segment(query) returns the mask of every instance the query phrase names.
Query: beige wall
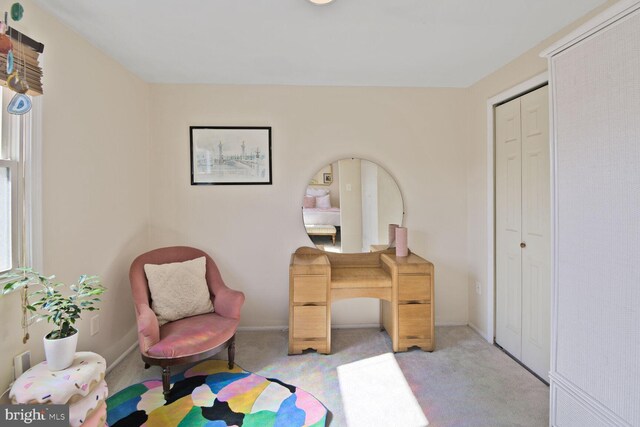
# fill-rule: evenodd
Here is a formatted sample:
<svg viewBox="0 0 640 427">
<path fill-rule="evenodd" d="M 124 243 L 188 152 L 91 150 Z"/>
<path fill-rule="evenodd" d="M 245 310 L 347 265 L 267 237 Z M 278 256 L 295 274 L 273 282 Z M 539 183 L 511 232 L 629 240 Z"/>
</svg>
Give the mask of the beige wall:
<svg viewBox="0 0 640 427">
<path fill-rule="evenodd" d="M 389 244 L 389 224 L 396 224 L 403 216 L 403 203 L 402 196 L 398 190 L 397 183 L 385 171 L 378 169 L 378 243 Z"/>
<path fill-rule="evenodd" d="M 45 44 L 44 66 L 45 70 L 42 131 L 43 159 L 43 230 L 44 274 L 56 274 L 61 281 L 74 281 L 81 273 L 100 274 L 108 290 L 99 310 L 101 331 L 93 337 L 89 337 L 89 320 L 94 313 L 87 313 L 80 324 L 79 350 L 92 350 L 105 356 L 108 362 L 112 362 L 135 341 L 135 324 L 128 283 L 128 268 L 133 256 L 148 246 L 148 168 L 148 85 L 133 75 L 27 0 L 22 2 L 25 8 L 25 18 L 15 26 Z M 18 294 L 0 297 L 0 385 L 3 391 L 13 378 L 12 356 L 29 349 L 34 363 L 43 360 L 42 338 L 49 329 L 44 321 L 31 329 L 31 339 L 26 346 L 22 344 Z M 0 1 L 0 10 L 9 10 L 12 2 Z"/>
<path fill-rule="evenodd" d="M 340 201 L 341 249 L 343 253 L 354 253 L 361 252 L 363 237 L 362 190 L 361 159 L 345 159 L 338 162 L 341 179 L 340 182 Z"/>
<path fill-rule="evenodd" d="M 468 101 L 469 110 L 467 158 L 468 206 L 468 216 L 467 227 L 469 231 L 468 237 L 469 263 L 468 291 L 469 303 L 469 323 L 485 336 L 487 335 L 487 318 L 494 313 L 488 313 L 487 286 L 494 286 L 487 283 L 488 266 L 489 260 L 487 248 L 488 240 L 494 236 L 488 236 L 487 215 L 487 100 L 547 70 L 547 61 L 539 56 L 541 51 L 572 30 L 606 8 L 617 2 L 611 0 L 587 15 L 525 53 L 510 63 L 470 87 Z M 481 296 L 475 293 L 475 281 L 481 282 Z"/>
<path fill-rule="evenodd" d="M 297 247 L 311 244 L 304 230 L 300 214 L 301 199 L 310 175 L 335 159 L 357 157 L 375 161 L 395 177 L 404 197 L 410 247 L 436 264 L 436 311 L 437 323 L 467 323 L 466 190 L 465 136 L 459 112 L 464 109 L 466 90 L 446 89 L 419 89 L 166 85 L 151 85 L 151 237 L 153 245 L 190 244 L 201 247 L 212 254 L 229 285 L 245 292 L 247 296 L 241 324 L 247 326 L 285 326 L 288 322 L 288 266 L 290 255 Z M 189 125 L 273 126 L 273 186 L 189 186 Z M 334 324 L 372 324 L 378 321 L 377 302 L 352 300 L 334 305 Z"/>
</svg>

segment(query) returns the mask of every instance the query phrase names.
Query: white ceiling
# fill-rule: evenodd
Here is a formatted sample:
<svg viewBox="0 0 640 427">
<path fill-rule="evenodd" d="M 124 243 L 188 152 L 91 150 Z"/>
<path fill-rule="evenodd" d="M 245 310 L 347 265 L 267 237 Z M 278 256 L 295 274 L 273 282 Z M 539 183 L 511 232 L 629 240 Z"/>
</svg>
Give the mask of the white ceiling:
<svg viewBox="0 0 640 427">
<path fill-rule="evenodd" d="M 325 6 L 314 5 L 306 0 L 33 0 L 145 81 L 161 83 L 327 85 L 356 86 L 467 87 L 481 79 L 600 4 L 606 0 L 337 0 Z"/>
</svg>

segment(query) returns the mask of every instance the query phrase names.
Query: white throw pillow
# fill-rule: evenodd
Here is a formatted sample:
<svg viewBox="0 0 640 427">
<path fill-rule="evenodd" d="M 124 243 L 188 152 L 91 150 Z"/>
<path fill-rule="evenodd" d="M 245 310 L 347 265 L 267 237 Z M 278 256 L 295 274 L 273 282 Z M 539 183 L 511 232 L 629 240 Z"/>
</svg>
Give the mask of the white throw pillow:
<svg viewBox="0 0 640 427">
<path fill-rule="evenodd" d="M 213 312 L 214 308 L 210 299 L 210 295 L 206 280 L 206 260 L 204 256 L 193 260 L 158 265 L 145 263 L 144 268 L 148 280 L 152 301 L 152 310 L 156 313 L 160 325 L 183 318 L 206 313 Z"/>
<path fill-rule="evenodd" d="M 330 189 L 326 188 L 308 187 L 307 186 L 306 195 L 315 197 L 322 196 L 329 194 Z"/>
<path fill-rule="evenodd" d="M 331 208 L 330 197 L 328 194 L 327 195 L 318 197 L 316 197 L 316 207 L 322 209 L 329 209 Z"/>
</svg>

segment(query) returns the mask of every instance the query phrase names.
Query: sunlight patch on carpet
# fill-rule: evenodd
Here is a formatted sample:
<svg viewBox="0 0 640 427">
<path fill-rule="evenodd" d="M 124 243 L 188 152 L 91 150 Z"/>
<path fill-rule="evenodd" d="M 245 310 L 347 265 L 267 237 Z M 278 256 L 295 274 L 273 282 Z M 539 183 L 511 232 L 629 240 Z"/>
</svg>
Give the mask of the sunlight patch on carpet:
<svg viewBox="0 0 640 427">
<path fill-rule="evenodd" d="M 384 427 L 388 426 L 423 427 L 428 425 L 428 421 L 410 388 L 392 352 L 339 366 L 337 370 L 345 416 L 349 427 Z"/>
</svg>

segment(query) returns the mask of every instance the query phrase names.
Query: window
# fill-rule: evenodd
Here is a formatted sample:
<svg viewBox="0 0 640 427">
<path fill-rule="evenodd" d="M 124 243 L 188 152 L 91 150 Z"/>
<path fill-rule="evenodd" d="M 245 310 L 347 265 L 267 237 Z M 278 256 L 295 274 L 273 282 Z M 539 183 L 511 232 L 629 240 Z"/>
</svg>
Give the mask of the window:
<svg viewBox="0 0 640 427">
<path fill-rule="evenodd" d="M 26 201 L 26 186 L 29 180 L 25 180 L 26 172 L 28 166 L 26 160 L 29 154 L 30 146 L 31 113 L 19 116 L 7 113 L 7 105 L 15 93 L 7 89 L 0 87 L 2 102 L 0 129 L 1 138 L 0 143 L 0 272 L 6 271 L 19 266 L 24 266 L 29 260 L 27 253 L 28 221 L 30 214 Z"/>
</svg>

